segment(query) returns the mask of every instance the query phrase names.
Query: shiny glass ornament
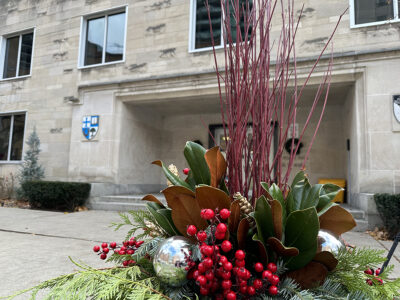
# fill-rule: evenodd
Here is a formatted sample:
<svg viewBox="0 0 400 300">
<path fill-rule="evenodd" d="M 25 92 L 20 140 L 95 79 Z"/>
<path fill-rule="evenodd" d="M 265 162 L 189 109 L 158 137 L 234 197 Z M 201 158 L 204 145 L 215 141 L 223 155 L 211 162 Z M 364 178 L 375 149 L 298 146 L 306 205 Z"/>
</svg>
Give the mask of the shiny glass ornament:
<svg viewBox="0 0 400 300">
<path fill-rule="evenodd" d="M 327 231 L 323 230 L 319 230 L 318 235 L 318 252 L 325 251 L 331 252 L 332 253 L 336 253 L 338 252 L 340 248 L 345 247 L 345 245 L 331 233 Z"/>
<path fill-rule="evenodd" d="M 193 246 L 192 242 L 187 238 L 180 236 L 173 236 L 161 243 L 154 257 L 153 262 L 154 269 L 161 282 L 173 287 L 178 287 L 184 284 L 187 280 L 187 275 L 188 259 Z"/>
</svg>

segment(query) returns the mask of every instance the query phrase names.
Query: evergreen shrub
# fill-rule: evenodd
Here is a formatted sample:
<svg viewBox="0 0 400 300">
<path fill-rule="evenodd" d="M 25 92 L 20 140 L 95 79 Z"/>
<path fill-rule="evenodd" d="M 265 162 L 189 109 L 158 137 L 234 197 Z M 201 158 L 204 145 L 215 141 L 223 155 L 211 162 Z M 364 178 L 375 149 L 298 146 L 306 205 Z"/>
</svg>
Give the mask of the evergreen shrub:
<svg viewBox="0 0 400 300">
<path fill-rule="evenodd" d="M 50 209 L 73 211 L 76 207 L 84 204 L 89 195 L 91 187 L 90 183 L 67 182 L 57 181 L 26 181 L 21 184 L 21 187 L 29 202 L 32 207 Z"/>
<path fill-rule="evenodd" d="M 377 209 L 383 221 L 385 228 L 388 232 L 392 240 L 400 230 L 400 194 L 393 194 L 395 195 L 385 193 L 383 194 L 375 194 L 374 197 Z"/>
</svg>

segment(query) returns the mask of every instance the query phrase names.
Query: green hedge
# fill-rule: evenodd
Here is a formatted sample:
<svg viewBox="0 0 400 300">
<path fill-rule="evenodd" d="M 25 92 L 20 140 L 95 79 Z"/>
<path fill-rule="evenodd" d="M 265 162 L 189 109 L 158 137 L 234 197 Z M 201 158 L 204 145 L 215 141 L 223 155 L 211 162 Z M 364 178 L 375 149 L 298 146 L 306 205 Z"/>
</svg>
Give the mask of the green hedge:
<svg viewBox="0 0 400 300">
<path fill-rule="evenodd" d="M 76 207 L 84 204 L 90 193 L 91 185 L 87 183 L 67 182 L 57 181 L 29 181 L 22 183 L 21 187 L 25 196 L 27 197 L 31 206 L 36 208 L 40 208 L 73 211 Z"/>
<path fill-rule="evenodd" d="M 386 229 L 389 233 L 392 240 L 400 230 L 400 194 L 390 195 L 392 194 L 375 194 L 374 197 L 377 209 L 383 221 L 384 225 Z"/>
</svg>

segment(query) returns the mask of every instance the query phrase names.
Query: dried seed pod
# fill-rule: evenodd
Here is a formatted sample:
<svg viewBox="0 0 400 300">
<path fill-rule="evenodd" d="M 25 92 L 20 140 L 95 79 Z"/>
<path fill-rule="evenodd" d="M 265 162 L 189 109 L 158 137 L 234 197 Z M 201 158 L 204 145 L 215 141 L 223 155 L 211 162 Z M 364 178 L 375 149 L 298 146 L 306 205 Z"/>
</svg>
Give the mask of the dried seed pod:
<svg viewBox="0 0 400 300">
<path fill-rule="evenodd" d="M 174 164 L 170 164 L 168 167 L 169 171 L 171 171 L 175 176 L 179 177 L 179 172 L 177 168 Z M 173 185 L 168 179 L 167 181 L 167 185 L 169 186 L 173 186 Z"/>
<path fill-rule="evenodd" d="M 152 237 L 164 236 L 168 236 L 167 235 L 163 229 L 159 226 L 149 221 L 145 220 L 144 222 L 146 227 L 145 230 L 148 231 L 148 235 Z"/>
<path fill-rule="evenodd" d="M 253 210 L 253 208 L 249 201 L 243 196 L 238 192 L 233 195 L 233 199 L 235 200 L 239 200 L 239 204 L 242 215 L 249 215 Z M 252 218 L 248 218 L 250 225 L 253 226 L 255 225 L 254 221 Z"/>
</svg>

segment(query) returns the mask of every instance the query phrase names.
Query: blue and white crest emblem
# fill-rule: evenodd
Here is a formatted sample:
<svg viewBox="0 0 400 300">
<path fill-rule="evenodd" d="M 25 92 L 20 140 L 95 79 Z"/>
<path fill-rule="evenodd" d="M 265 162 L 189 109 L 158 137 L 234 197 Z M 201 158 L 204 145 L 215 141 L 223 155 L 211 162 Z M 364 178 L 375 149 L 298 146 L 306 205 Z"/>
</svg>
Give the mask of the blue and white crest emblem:
<svg viewBox="0 0 400 300">
<path fill-rule="evenodd" d="M 89 140 L 93 139 L 96 135 L 98 131 L 99 127 L 99 117 L 98 115 L 95 115 L 91 116 L 84 116 L 83 119 L 82 126 L 82 130 L 83 134 L 87 140 Z"/>
</svg>

